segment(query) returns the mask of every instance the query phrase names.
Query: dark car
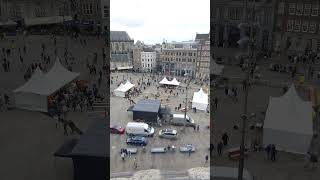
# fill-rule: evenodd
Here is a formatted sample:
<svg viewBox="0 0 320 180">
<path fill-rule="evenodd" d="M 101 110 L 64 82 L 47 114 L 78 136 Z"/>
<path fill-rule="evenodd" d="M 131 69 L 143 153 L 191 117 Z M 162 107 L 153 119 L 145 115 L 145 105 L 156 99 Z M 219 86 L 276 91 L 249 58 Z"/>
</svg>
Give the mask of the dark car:
<svg viewBox="0 0 320 180">
<path fill-rule="evenodd" d="M 127 143 L 129 145 L 135 145 L 146 146 L 148 144 L 148 140 L 144 137 L 136 136 L 131 137 L 127 138 L 126 144 Z"/>
<path fill-rule="evenodd" d="M 115 134 L 124 134 L 125 130 L 123 127 L 116 125 L 110 125 L 110 133 Z"/>
</svg>

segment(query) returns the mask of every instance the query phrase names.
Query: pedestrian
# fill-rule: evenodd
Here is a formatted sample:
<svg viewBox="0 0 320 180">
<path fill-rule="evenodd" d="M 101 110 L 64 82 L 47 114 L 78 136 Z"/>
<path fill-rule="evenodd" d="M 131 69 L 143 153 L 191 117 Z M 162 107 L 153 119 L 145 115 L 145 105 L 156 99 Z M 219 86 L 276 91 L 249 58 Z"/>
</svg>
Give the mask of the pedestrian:
<svg viewBox="0 0 320 180">
<path fill-rule="evenodd" d="M 222 155 L 222 151 L 223 145 L 222 141 L 220 141 L 217 146 L 218 155 L 221 156 Z"/>
<path fill-rule="evenodd" d="M 216 96 L 214 100 L 215 109 L 217 110 L 218 102 L 218 98 Z"/>
<path fill-rule="evenodd" d="M 270 160 L 271 155 L 270 157 L 271 151 L 271 144 L 268 144 L 266 148 L 265 149 L 265 150 L 267 154 L 267 159 Z"/>
<path fill-rule="evenodd" d="M 273 162 L 276 161 L 276 155 L 277 151 L 275 146 L 273 143 L 271 146 L 271 159 Z"/>
<path fill-rule="evenodd" d="M 207 154 L 205 157 L 205 163 L 207 163 L 209 158 Z"/>
<path fill-rule="evenodd" d="M 121 156 L 121 157 L 124 162 L 125 158 L 125 153 L 123 152 L 122 151 Z"/>
<path fill-rule="evenodd" d="M 138 167 L 137 162 L 136 158 L 134 158 L 134 159 L 134 168 L 137 169 L 137 165 Z"/>
<path fill-rule="evenodd" d="M 225 88 L 225 95 L 228 96 L 228 94 L 229 90 L 227 86 Z"/>
<path fill-rule="evenodd" d="M 197 125 L 197 130 L 199 133 L 200 127 L 200 125 Z"/>
<path fill-rule="evenodd" d="M 193 129 L 194 127 L 194 131 L 196 131 L 196 126 L 194 124 Z"/>
<path fill-rule="evenodd" d="M 191 154 L 192 148 L 189 148 L 188 153 L 190 158 Z"/>
<path fill-rule="evenodd" d="M 228 141 L 229 137 L 226 131 L 222 136 L 223 144 L 225 146 L 229 145 L 228 144 Z"/>
<path fill-rule="evenodd" d="M 131 151 L 128 151 L 128 157 L 131 158 Z"/>
</svg>

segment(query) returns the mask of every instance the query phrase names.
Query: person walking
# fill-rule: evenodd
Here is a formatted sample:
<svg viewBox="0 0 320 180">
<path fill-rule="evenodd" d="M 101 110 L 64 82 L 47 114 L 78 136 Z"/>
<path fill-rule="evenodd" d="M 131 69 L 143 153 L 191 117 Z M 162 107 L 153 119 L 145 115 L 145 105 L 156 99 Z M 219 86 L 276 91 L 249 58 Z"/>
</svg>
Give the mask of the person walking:
<svg viewBox="0 0 320 180">
<path fill-rule="evenodd" d="M 207 154 L 205 157 L 205 163 L 207 163 L 209 158 Z"/>
<path fill-rule="evenodd" d="M 228 141 L 229 137 L 226 131 L 222 136 L 223 144 L 225 146 L 229 145 L 228 144 Z"/>
<path fill-rule="evenodd" d="M 217 110 L 218 102 L 218 98 L 216 96 L 214 100 L 215 109 Z"/>
<path fill-rule="evenodd" d="M 134 167 L 136 170 L 138 166 L 136 158 L 134 158 Z"/>
<path fill-rule="evenodd" d="M 223 143 L 220 141 L 217 146 L 218 155 L 221 156 L 222 154 Z"/>
<path fill-rule="evenodd" d="M 200 125 L 197 125 L 197 130 L 199 133 L 200 127 Z"/>
<path fill-rule="evenodd" d="M 273 162 L 276 161 L 276 155 L 277 151 L 275 146 L 273 143 L 271 146 L 271 159 Z"/>
<path fill-rule="evenodd" d="M 214 146 L 211 142 L 210 145 L 210 156 L 212 156 L 212 152 L 214 151 Z"/>
<path fill-rule="evenodd" d="M 189 148 L 188 153 L 190 158 L 191 154 L 192 148 Z"/>
<path fill-rule="evenodd" d="M 267 160 L 268 160 L 272 159 L 269 157 L 271 157 L 270 152 L 271 154 L 271 146 L 272 145 L 268 144 L 265 150 L 267 154 Z"/>
</svg>

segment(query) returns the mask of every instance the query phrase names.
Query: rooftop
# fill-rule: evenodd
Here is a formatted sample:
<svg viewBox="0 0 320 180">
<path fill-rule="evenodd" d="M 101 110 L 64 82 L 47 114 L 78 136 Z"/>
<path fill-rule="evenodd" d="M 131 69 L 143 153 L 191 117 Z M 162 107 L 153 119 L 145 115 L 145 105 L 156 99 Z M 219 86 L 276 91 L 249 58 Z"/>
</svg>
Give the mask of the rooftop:
<svg viewBox="0 0 320 180">
<path fill-rule="evenodd" d="M 145 100 L 141 100 L 133 107 L 132 111 L 135 112 L 133 111 L 151 112 L 158 113 L 160 108 L 160 100 L 156 100 L 144 99 Z"/>
<path fill-rule="evenodd" d="M 209 38 L 209 34 L 196 34 L 195 40 L 208 40 Z"/>
<path fill-rule="evenodd" d="M 110 31 L 110 41 L 133 41 L 130 37 L 126 31 Z"/>
</svg>

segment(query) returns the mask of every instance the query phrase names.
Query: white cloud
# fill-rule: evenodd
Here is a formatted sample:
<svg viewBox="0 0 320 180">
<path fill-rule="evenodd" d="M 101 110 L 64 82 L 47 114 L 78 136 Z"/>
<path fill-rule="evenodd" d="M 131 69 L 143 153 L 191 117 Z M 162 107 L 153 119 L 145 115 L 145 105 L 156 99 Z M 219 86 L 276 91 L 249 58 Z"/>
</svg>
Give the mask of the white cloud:
<svg viewBox="0 0 320 180">
<path fill-rule="evenodd" d="M 123 30 L 128 32 L 131 38 L 137 40 L 141 40 L 147 43 L 161 43 L 163 39 L 167 39 L 169 41 L 178 41 L 194 39 L 196 32 L 201 33 L 209 33 L 210 25 L 210 0 L 111 0 L 110 4 L 111 26 L 111 30 Z"/>
</svg>

